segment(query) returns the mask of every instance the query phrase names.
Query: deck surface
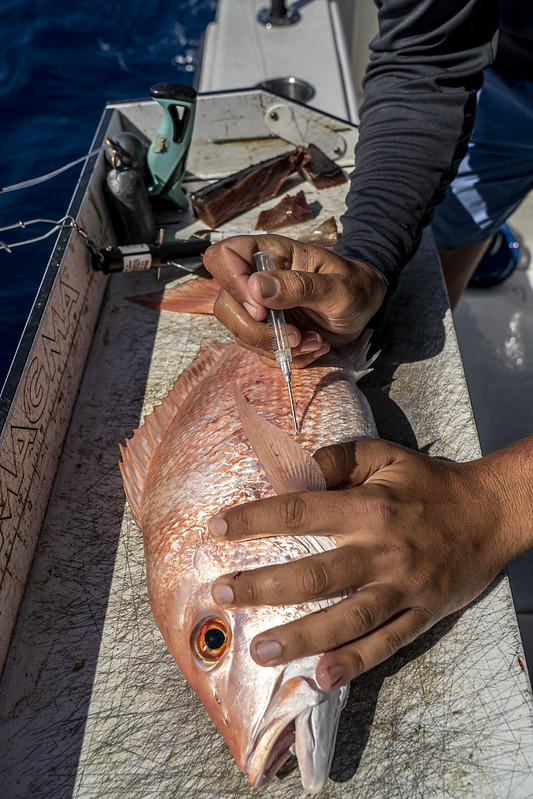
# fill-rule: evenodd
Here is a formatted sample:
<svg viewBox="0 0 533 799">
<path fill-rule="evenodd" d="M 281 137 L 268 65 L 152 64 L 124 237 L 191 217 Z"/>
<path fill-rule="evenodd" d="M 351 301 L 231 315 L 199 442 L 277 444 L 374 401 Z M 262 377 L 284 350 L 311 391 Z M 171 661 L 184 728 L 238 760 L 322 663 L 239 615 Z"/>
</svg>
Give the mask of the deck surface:
<svg viewBox="0 0 533 799">
<path fill-rule="evenodd" d="M 154 273 L 114 276 L 109 286 L 3 678 L 0 709 L 0 782 L 4 799 L 87 797 L 239 797 L 293 797 L 303 795 L 297 770 L 254 793 L 235 765 L 225 744 L 171 658 L 153 621 L 145 589 L 142 538 L 125 504 L 118 466 L 118 442 L 129 436 L 143 415 L 164 397 L 177 376 L 194 357 L 203 338 L 228 336 L 214 318 L 152 312 L 130 303 L 126 297 L 157 289 Z M 507 579 L 502 575 L 477 603 L 444 621 L 380 667 L 355 681 L 341 724 L 335 758 L 323 797 L 410 797 L 530 797 L 533 793 L 533 731 L 530 696 Z M 406 272 L 376 344 L 383 348 L 374 371 L 361 382 L 371 402 L 381 435 L 436 455 L 466 461 L 479 453 L 455 338 L 429 240 Z"/>
<path fill-rule="evenodd" d="M 135 799 L 264 797 L 287 799 L 304 795 L 297 769 L 254 792 L 168 652 L 151 614 L 145 584 L 142 538 L 125 502 L 118 465 L 118 446 L 164 396 L 207 338 L 229 338 L 214 318 L 151 311 L 130 303 L 127 297 L 158 290 L 178 273 L 167 267 L 158 284 L 155 272 L 113 276 L 108 286 L 0 686 L 0 792 L 3 799 Z M 447 619 L 378 668 L 355 681 L 343 716 L 330 778 L 322 795 L 326 798 L 401 799 L 448 797 L 455 799 L 529 799 L 533 794 L 533 726 L 531 694 L 507 578 L 502 574 L 476 603 Z M 436 456 L 462 461 L 479 456 L 479 447 L 455 335 L 432 241 L 428 237 L 405 272 L 390 304 L 385 325 L 374 340 L 381 353 L 372 371 L 359 384 L 369 399 L 381 436 Z M 338 219 L 344 202 L 344 187 L 315 194 L 305 183 L 306 199 L 320 211 L 316 225 L 333 213 Z M 213 146 L 216 165 L 233 163 L 235 140 Z M 255 227 L 257 209 L 227 225 L 245 230 Z M 215 168 L 193 145 L 189 163 L 195 167 Z M 143 108 L 130 109 L 144 120 Z M 260 146 L 252 136 L 249 148 Z"/>
</svg>

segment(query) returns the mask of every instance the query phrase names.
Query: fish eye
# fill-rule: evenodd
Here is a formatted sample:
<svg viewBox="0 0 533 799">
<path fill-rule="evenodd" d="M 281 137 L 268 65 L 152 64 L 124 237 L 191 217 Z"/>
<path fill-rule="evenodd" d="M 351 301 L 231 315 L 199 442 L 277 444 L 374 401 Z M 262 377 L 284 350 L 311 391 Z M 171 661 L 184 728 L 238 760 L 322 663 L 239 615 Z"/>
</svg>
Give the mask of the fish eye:
<svg viewBox="0 0 533 799">
<path fill-rule="evenodd" d="M 216 663 L 221 657 L 227 647 L 229 640 L 229 632 L 226 623 L 218 618 L 208 618 L 200 622 L 196 627 L 192 635 L 192 647 L 197 656 L 205 663 L 210 665 Z"/>
</svg>

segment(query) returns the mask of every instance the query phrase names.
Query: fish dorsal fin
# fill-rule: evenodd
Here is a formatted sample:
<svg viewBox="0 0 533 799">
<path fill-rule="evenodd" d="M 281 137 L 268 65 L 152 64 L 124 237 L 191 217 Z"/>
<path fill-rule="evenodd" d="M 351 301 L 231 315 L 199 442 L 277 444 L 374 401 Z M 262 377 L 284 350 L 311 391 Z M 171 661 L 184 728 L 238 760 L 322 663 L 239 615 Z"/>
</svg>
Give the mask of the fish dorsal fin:
<svg viewBox="0 0 533 799">
<path fill-rule="evenodd" d="M 130 301 L 142 306 L 154 309 L 186 313 L 213 314 L 213 307 L 221 287 L 215 279 L 200 277 L 172 287 L 162 292 L 134 297 L 128 297 Z"/>
<path fill-rule="evenodd" d="M 142 502 L 146 478 L 151 460 L 169 425 L 195 387 L 216 369 L 231 345 L 216 341 L 207 341 L 202 347 L 197 357 L 176 380 L 172 388 L 160 404 L 153 409 L 152 413 L 145 417 L 143 426 L 134 431 L 132 438 L 128 439 L 124 446 L 119 445 L 122 459 L 119 465 L 123 480 L 124 489 L 136 523 L 142 528 Z"/>
<path fill-rule="evenodd" d="M 309 452 L 278 427 L 259 414 L 245 398 L 235 382 L 233 388 L 236 405 L 243 428 L 257 457 L 276 493 L 280 494 L 310 490 L 326 490 L 326 482 L 318 464 Z M 321 552 L 336 547 L 330 536 L 309 536 L 303 535 L 298 537 L 310 554 Z"/>
<path fill-rule="evenodd" d="M 281 494 L 298 491 L 326 489 L 326 485 L 324 477 L 317 463 L 309 453 L 281 429 L 259 414 L 245 399 L 235 382 L 233 391 L 242 426 L 253 448 L 255 453 L 276 493 Z"/>
</svg>

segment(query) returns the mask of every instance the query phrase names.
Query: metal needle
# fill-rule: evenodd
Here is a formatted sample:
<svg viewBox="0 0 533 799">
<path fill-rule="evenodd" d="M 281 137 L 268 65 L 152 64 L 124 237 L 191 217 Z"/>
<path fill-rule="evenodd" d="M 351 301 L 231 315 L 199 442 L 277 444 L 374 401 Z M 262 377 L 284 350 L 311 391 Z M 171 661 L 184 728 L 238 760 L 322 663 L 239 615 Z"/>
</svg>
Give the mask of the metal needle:
<svg viewBox="0 0 533 799">
<path fill-rule="evenodd" d="M 295 431 L 296 434 L 299 434 L 299 431 L 296 416 L 294 403 L 291 385 L 290 372 L 289 376 L 285 378 L 287 384 L 290 404 L 292 417 Z"/>
<path fill-rule="evenodd" d="M 284 314 L 282 310 L 269 309 L 267 313 L 267 317 L 273 349 L 276 360 L 280 367 L 288 388 L 289 397 L 292 417 L 296 434 L 299 434 L 291 385 L 291 366 L 292 356 L 288 338 Z M 274 257 L 275 253 L 271 250 L 265 250 L 255 253 L 253 257 L 257 271 L 266 271 L 275 269 Z"/>
</svg>

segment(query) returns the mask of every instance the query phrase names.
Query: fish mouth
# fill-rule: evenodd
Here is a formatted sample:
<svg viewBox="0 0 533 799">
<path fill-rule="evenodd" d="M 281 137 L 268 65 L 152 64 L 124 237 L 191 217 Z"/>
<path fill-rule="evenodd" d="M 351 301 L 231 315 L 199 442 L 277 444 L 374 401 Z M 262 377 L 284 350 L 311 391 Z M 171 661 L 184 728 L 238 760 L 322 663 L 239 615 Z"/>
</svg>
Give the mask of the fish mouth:
<svg viewBox="0 0 533 799">
<path fill-rule="evenodd" d="M 296 755 L 304 788 L 308 793 L 315 794 L 321 791 L 327 779 L 333 754 L 340 713 L 345 704 L 348 692 L 347 685 L 334 691 L 323 691 L 314 680 L 314 661 L 311 673 L 292 675 L 294 664 L 289 664 L 279 679 L 268 706 L 256 729 L 247 752 L 245 769 L 253 788 L 263 786 L 278 772 L 291 756 Z"/>
<path fill-rule="evenodd" d="M 261 732 L 257 747 L 253 751 L 247 763 L 247 772 L 251 784 L 254 788 L 262 786 L 269 782 L 293 754 L 296 740 L 295 719 L 286 724 L 282 721 Z"/>
</svg>

